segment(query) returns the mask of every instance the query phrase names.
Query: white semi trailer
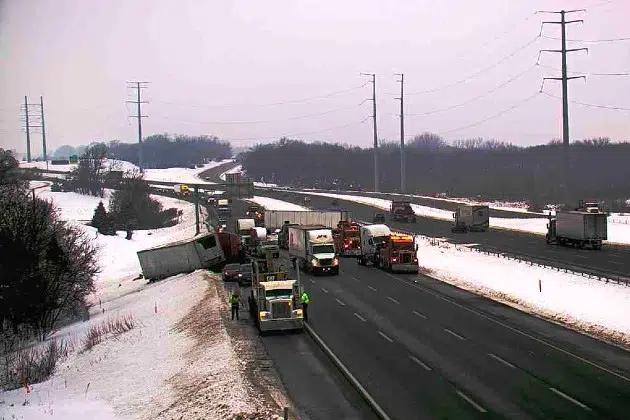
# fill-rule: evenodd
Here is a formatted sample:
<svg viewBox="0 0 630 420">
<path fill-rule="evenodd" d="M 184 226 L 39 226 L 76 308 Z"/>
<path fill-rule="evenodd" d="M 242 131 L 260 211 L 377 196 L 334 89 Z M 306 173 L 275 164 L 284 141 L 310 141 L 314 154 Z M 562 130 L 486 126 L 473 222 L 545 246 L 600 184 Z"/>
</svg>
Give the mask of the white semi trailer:
<svg viewBox="0 0 630 420">
<path fill-rule="evenodd" d="M 550 216 L 548 226 L 547 224 L 548 231 L 546 236 L 546 240 L 548 244 L 554 243 L 559 245 L 568 246 L 573 246 L 582 248 L 588 245 L 597 250 L 601 249 L 603 241 L 607 239 L 607 214 L 597 211 L 593 212 L 579 211 L 557 211 L 555 217 Z"/>
</svg>

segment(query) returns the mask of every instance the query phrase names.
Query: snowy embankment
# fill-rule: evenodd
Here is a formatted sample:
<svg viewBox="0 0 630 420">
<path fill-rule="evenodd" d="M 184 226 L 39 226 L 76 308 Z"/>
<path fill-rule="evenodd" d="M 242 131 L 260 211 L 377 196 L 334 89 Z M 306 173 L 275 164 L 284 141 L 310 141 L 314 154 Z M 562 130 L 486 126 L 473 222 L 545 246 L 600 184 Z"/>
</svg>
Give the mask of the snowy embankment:
<svg viewBox="0 0 630 420">
<path fill-rule="evenodd" d="M 515 305 L 520 309 L 560 322 L 579 330 L 611 340 L 630 347 L 630 319 L 627 315 L 630 304 L 630 287 L 600 281 L 573 274 L 556 271 L 550 268 L 529 265 L 525 263 L 476 252 L 471 245 L 456 245 L 440 240 L 418 237 L 417 242 L 419 246 L 418 257 L 422 271 L 433 277 L 490 298 Z M 276 200 L 267 202 L 270 210 L 293 210 L 294 204 Z M 270 199 L 260 197 L 262 203 Z"/>
<path fill-rule="evenodd" d="M 475 251 L 472 246 L 456 245 L 445 242 L 431 240 L 423 237 L 416 240 L 419 246 L 418 257 L 419 263 L 423 272 L 441 280 L 496 300 L 516 305 L 521 309 L 558 321 L 579 330 L 612 340 L 626 346 L 630 346 L 630 318 L 627 311 L 630 306 L 630 287 L 605 282 L 577 275 L 556 271 L 547 267 L 531 266 L 526 263 L 488 255 Z"/>
<path fill-rule="evenodd" d="M 253 198 L 246 200 L 262 206 L 267 210 L 284 211 L 305 211 L 309 210 L 308 208 L 298 205 L 280 200 L 275 199 L 267 197 L 255 196 Z"/>
<path fill-rule="evenodd" d="M 136 250 L 194 236 L 194 207 L 189 203 L 157 196 L 165 208 L 177 207 L 183 210 L 181 223 L 173 227 L 148 231 L 136 231 L 131 242 L 120 236 L 92 235 L 100 251 L 98 255 L 102 271 L 97 278 L 89 320 L 70 325 L 59 330 L 50 339 L 66 340 L 70 345 L 69 356 L 59 364 L 54 375 L 47 381 L 30 385 L 29 393 L 25 388 L 0 393 L 0 405 L 4 418 L 21 419 L 82 420 L 88 418 L 96 420 L 198 418 L 221 420 L 228 418 L 275 418 L 280 411 L 277 401 L 290 406 L 281 386 L 268 381 L 262 392 L 252 381 L 266 382 L 258 371 L 253 343 L 227 331 L 239 329 L 228 322 L 227 294 L 219 277 L 202 270 L 186 275 L 179 275 L 154 284 L 147 284 L 145 280 L 131 280 L 140 272 Z M 48 190 L 38 190 L 40 197 L 52 199 L 60 210 L 60 217 L 93 235 L 94 229 L 79 223 L 80 219 L 90 219 L 100 199 L 71 193 L 52 193 Z M 119 317 L 132 317 L 135 327 L 117 336 L 105 335 L 101 342 L 88 349 L 85 344 L 88 331 Z M 103 200 L 107 206 L 107 195 Z"/>
<path fill-rule="evenodd" d="M 546 227 L 548 222 L 547 218 L 530 218 L 532 219 L 502 218 L 490 217 L 490 227 L 494 228 L 512 230 L 526 232 L 541 235 L 545 235 L 547 231 Z M 351 195 L 305 191 L 292 191 L 296 193 L 321 196 L 359 203 L 388 211 L 392 200 Z M 608 239 L 607 243 L 615 244 L 630 245 L 630 224 L 614 223 L 609 223 L 608 228 Z M 453 221 L 453 212 L 446 210 L 432 208 L 415 204 L 411 204 L 412 208 L 418 216 L 447 221 Z"/>
</svg>

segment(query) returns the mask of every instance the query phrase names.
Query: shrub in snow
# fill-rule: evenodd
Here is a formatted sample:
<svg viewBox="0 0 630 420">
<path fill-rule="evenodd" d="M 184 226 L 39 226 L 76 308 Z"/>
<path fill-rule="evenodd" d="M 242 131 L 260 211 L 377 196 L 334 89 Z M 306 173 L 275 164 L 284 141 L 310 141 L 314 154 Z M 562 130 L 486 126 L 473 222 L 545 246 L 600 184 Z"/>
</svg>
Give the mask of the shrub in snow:
<svg viewBox="0 0 630 420">
<path fill-rule="evenodd" d="M 106 235 L 115 235 L 116 233 L 114 223 L 110 214 L 108 214 L 106 210 L 102 201 L 101 200 L 95 210 L 91 223 L 92 227 L 96 228 L 99 233 Z"/>
<path fill-rule="evenodd" d="M 22 326 L 28 326 L 38 334 L 41 339 L 45 338 L 62 319 L 75 316 L 85 305 L 85 299 L 93 290 L 93 277 L 98 271 L 96 249 L 80 230 L 59 220 L 52 202 L 30 197 L 24 190 L 0 187 L 0 326 L 16 331 Z"/>
<path fill-rule="evenodd" d="M 17 336 L 5 332 L 2 336 L 3 341 L 2 354 L 0 361 L 2 368 L 0 372 L 0 387 L 6 390 L 15 389 L 26 385 L 45 381 L 53 374 L 58 363 L 66 358 L 68 354 L 73 348 L 73 342 L 63 339 L 54 339 L 42 344 L 30 347 L 25 347 L 23 342 Z"/>
<path fill-rule="evenodd" d="M 96 143 L 87 147 L 81 158 L 77 167 L 68 174 L 67 179 L 67 183 L 70 189 L 82 194 L 103 197 L 107 173 L 106 164 L 106 158 L 108 150 L 106 145 L 102 143 Z"/>
<path fill-rule="evenodd" d="M 92 326 L 87 332 L 83 342 L 83 351 L 88 351 L 96 345 L 100 343 L 110 335 L 115 337 L 136 327 L 136 322 L 132 315 L 127 315 L 123 317 L 111 318 L 99 324 Z"/>
</svg>

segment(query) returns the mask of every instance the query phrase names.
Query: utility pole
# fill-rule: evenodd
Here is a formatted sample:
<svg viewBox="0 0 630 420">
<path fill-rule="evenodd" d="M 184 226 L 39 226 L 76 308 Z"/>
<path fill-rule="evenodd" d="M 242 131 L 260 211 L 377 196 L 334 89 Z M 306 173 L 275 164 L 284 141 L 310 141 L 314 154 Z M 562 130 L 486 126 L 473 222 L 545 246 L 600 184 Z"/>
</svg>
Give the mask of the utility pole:
<svg viewBox="0 0 630 420">
<path fill-rule="evenodd" d="M 40 95 L 40 99 L 41 121 L 42 136 L 43 154 L 44 160 L 46 163 L 46 168 L 48 169 L 47 149 L 46 144 L 46 137 L 45 124 L 44 113 L 43 96 Z"/>
<path fill-rule="evenodd" d="M 148 116 L 143 116 L 141 110 L 141 103 L 149 103 L 146 101 L 141 101 L 141 90 L 147 87 L 148 82 L 134 81 L 132 82 L 127 82 L 128 87 L 136 90 L 136 101 L 126 101 L 129 103 L 133 103 L 137 105 L 137 114 L 129 117 L 137 118 L 138 124 L 138 141 L 139 147 L 138 154 L 139 168 L 142 174 L 144 172 L 144 159 L 143 152 L 142 129 L 142 118 L 146 118 Z"/>
<path fill-rule="evenodd" d="M 541 25 L 541 34 L 544 24 L 556 24 L 561 25 L 561 50 L 554 50 L 544 49 L 539 51 L 539 60 L 542 52 L 546 52 L 561 53 L 561 77 L 547 77 L 543 78 L 543 87 L 545 80 L 559 80 L 562 82 L 563 112 L 563 163 L 564 189 L 564 200 L 565 204 L 569 203 L 571 199 L 569 184 L 570 158 L 570 140 L 569 121 L 568 98 L 568 80 L 580 78 L 586 78 L 582 76 L 567 77 L 567 62 L 566 57 L 568 52 L 584 51 L 588 52 L 588 48 L 577 48 L 567 49 L 566 44 L 566 25 L 573 23 L 583 23 L 583 19 L 567 21 L 565 15 L 569 13 L 581 12 L 585 12 L 585 9 L 575 9 L 577 10 L 545 11 L 540 11 L 536 13 L 547 13 L 560 14 L 560 21 L 543 21 Z"/>
<path fill-rule="evenodd" d="M 404 74 L 395 74 L 400 76 L 400 98 L 396 98 L 400 100 L 400 171 L 401 175 L 400 182 L 400 190 L 401 194 L 405 194 L 406 190 L 406 164 L 405 153 L 404 130 Z"/>
<path fill-rule="evenodd" d="M 29 114 L 28 109 L 28 100 L 26 95 L 24 98 L 24 106 L 26 131 L 27 149 L 27 162 L 30 163 L 31 161 L 31 155 L 30 134 Z"/>
<path fill-rule="evenodd" d="M 375 78 L 375 74 L 366 73 L 362 73 L 360 75 L 371 76 L 372 90 L 373 114 L 372 116 L 373 120 L 373 131 L 374 153 L 374 192 L 379 192 L 379 164 L 378 143 L 377 120 L 376 92 Z"/>
</svg>

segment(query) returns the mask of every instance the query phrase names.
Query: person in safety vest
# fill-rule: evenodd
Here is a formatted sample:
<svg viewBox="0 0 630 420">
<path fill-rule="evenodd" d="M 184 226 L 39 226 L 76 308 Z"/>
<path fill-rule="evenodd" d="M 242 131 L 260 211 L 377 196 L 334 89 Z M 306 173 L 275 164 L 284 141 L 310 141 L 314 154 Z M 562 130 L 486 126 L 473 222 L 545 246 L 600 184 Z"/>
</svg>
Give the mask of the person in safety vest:
<svg viewBox="0 0 630 420">
<path fill-rule="evenodd" d="M 308 306 L 310 302 L 310 298 L 307 293 L 304 290 L 300 296 L 300 300 L 302 305 L 303 312 L 303 316 L 305 321 L 308 321 Z"/>
<path fill-rule="evenodd" d="M 231 311 L 231 318 L 233 321 L 236 314 L 236 319 L 239 320 L 239 308 L 241 299 L 240 296 L 237 291 L 234 291 L 230 297 Z"/>
</svg>

